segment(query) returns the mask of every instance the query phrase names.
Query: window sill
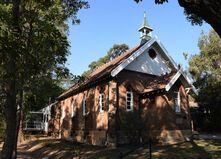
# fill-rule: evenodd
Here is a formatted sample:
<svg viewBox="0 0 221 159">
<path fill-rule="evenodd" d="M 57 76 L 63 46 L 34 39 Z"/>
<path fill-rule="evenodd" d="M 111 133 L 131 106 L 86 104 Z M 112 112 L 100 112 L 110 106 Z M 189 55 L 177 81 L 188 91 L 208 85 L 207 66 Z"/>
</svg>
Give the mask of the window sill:
<svg viewBox="0 0 221 159">
<path fill-rule="evenodd" d="M 126 112 L 133 112 L 133 110 L 126 110 Z"/>
</svg>

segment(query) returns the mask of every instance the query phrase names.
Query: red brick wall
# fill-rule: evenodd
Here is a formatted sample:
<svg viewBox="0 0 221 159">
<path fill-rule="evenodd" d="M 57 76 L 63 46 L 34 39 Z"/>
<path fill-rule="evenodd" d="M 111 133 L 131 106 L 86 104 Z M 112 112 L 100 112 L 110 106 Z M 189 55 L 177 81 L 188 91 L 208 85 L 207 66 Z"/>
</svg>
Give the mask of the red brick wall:
<svg viewBox="0 0 221 159">
<path fill-rule="evenodd" d="M 118 75 L 119 89 L 119 108 L 118 133 L 119 143 L 139 141 L 139 136 L 143 136 L 142 140 L 146 140 L 151 136 L 155 138 L 160 138 L 161 134 L 168 131 L 183 130 L 190 130 L 190 122 L 187 96 L 184 88 L 179 81 L 175 83 L 171 90 L 163 95 L 159 95 L 152 99 L 142 99 L 139 108 L 138 90 L 139 92 L 145 88 L 147 83 L 153 79 L 153 76 L 149 76 L 144 74 L 139 73 L 130 71 L 123 71 Z M 126 90 L 132 90 L 134 95 L 134 105 L 133 112 L 126 112 Z M 181 97 L 181 113 L 175 113 L 174 99 L 173 92 L 179 90 Z"/>
<path fill-rule="evenodd" d="M 108 94 L 108 84 L 103 84 L 103 85 L 92 88 L 85 91 L 72 96 L 64 100 L 60 101 L 61 109 L 61 119 L 60 117 L 61 133 L 63 138 L 73 138 L 79 141 L 79 142 L 83 142 L 84 140 L 88 140 L 88 142 L 93 143 L 97 143 L 93 140 L 98 140 L 92 137 L 96 138 L 96 135 L 94 135 L 95 131 L 106 131 L 108 127 Z M 104 112 L 100 112 L 99 107 L 99 98 L 100 92 L 104 93 L 105 100 L 104 101 L 105 106 L 104 107 Z M 83 116 L 83 100 L 85 96 L 86 98 L 86 114 L 88 115 Z M 102 136 L 106 137 L 105 135 Z M 93 132 L 93 134 L 90 133 Z"/>
<path fill-rule="evenodd" d="M 139 93 L 143 91 L 147 87 L 148 83 L 154 79 L 154 76 L 125 70 L 118 75 L 116 81 L 109 81 L 108 83 L 97 86 L 72 96 L 64 100 L 60 101 L 61 111 L 60 125 L 62 137 L 67 138 L 72 138 L 80 142 L 87 142 L 93 144 L 103 144 L 106 140 L 109 144 L 118 142 L 119 143 L 140 142 L 141 140 L 145 141 L 151 136 L 158 139 L 162 138 L 163 139 L 169 138 L 170 134 L 174 133 L 177 139 L 182 137 L 183 131 L 190 130 L 190 122 L 187 96 L 184 88 L 180 82 L 176 82 L 169 92 L 163 95 L 159 95 L 152 99 L 144 99 L 139 101 Z M 181 113 L 175 114 L 173 92 L 179 89 L 181 96 Z M 128 90 L 133 91 L 134 107 L 132 112 L 126 112 L 126 91 Z M 101 91 L 105 94 L 105 105 L 104 112 L 99 112 L 99 95 Z M 82 104 L 84 96 L 86 96 L 87 107 L 86 105 L 87 115 L 83 117 L 83 109 Z M 117 98 L 117 92 L 119 92 L 119 98 Z"/>
</svg>

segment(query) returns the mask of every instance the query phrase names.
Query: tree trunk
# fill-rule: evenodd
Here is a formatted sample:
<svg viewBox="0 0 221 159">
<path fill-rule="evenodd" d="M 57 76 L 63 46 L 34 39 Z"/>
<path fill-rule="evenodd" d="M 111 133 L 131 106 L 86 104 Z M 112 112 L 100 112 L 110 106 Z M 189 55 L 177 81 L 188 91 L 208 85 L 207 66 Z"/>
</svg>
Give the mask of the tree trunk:
<svg viewBox="0 0 221 159">
<path fill-rule="evenodd" d="M 5 86 L 6 94 L 5 112 L 6 118 L 6 129 L 4 143 L 2 151 L 2 159 L 15 159 L 16 157 L 15 151 L 16 137 L 17 115 L 16 94 L 17 94 L 16 87 L 16 62 L 17 52 L 19 49 L 18 43 L 20 34 L 19 19 L 19 8 L 20 0 L 13 0 L 12 3 L 13 4 L 12 9 L 12 16 L 13 22 L 12 20 L 13 25 L 14 43 L 16 50 L 12 50 L 7 54 L 9 54 L 8 59 L 6 62 L 6 78 L 7 82 Z"/>
<path fill-rule="evenodd" d="M 17 111 L 16 102 L 16 89 L 15 84 L 16 86 L 15 77 L 15 61 L 13 57 L 13 54 L 10 53 L 10 59 L 8 63 L 8 73 L 12 75 L 10 78 L 10 79 L 6 85 L 6 100 L 5 109 L 6 121 L 6 125 L 5 138 L 2 153 L 2 158 L 5 159 L 10 159 L 15 158 L 14 149 L 14 144 L 16 141 L 15 133 L 16 131 L 16 115 Z"/>
<path fill-rule="evenodd" d="M 14 145 L 15 149 L 15 156 L 17 156 L 17 145 L 23 143 L 24 140 L 23 135 L 23 90 L 20 90 L 19 93 L 19 100 L 18 104 L 17 117 L 16 133 L 16 141 Z"/>
<path fill-rule="evenodd" d="M 178 0 L 179 3 L 181 7 L 182 7 L 189 12 L 198 15 L 198 16 L 203 18 L 203 20 L 210 24 L 213 28 L 218 34 L 220 37 L 221 38 L 221 1 L 219 0 L 182 0 Z"/>
</svg>

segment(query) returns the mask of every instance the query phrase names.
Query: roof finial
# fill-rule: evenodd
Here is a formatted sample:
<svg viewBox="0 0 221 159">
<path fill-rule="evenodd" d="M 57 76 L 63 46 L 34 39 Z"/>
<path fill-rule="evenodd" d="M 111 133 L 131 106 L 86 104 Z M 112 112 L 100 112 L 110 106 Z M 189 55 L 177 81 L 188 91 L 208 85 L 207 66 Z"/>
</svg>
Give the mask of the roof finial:
<svg viewBox="0 0 221 159">
<path fill-rule="evenodd" d="M 144 12 L 144 22 L 143 26 L 147 25 L 146 12 L 145 10 Z"/>
<path fill-rule="evenodd" d="M 151 34 L 150 36 L 149 33 L 154 30 L 149 26 L 149 25 L 147 21 L 146 15 L 146 11 L 144 11 L 144 18 L 142 26 L 139 28 L 139 32 L 141 32 L 141 43 L 145 43 L 147 41 L 151 38 Z"/>
</svg>

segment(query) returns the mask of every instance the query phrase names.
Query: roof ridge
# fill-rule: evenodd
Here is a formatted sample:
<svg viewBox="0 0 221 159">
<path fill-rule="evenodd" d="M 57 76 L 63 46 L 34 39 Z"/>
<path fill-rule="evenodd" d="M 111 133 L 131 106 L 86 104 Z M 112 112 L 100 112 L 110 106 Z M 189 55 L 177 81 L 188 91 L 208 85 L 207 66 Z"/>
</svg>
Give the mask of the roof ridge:
<svg viewBox="0 0 221 159">
<path fill-rule="evenodd" d="M 105 75 L 106 74 L 110 73 L 114 68 L 124 60 L 129 57 L 129 55 L 134 53 L 137 49 L 138 49 L 143 45 L 138 45 L 132 48 L 128 49 L 125 51 L 123 53 L 112 60 L 102 65 L 96 69 L 94 70 L 87 76 L 85 80 L 79 83 L 73 85 L 59 96 L 58 99 L 60 98 L 60 99 L 69 94 L 74 90 L 79 88 L 81 86 L 79 85 L 84 85 L 101 77 Z"/>
<path fill-rule="evenodd" d="M 106 63 L 105 63 L 98 67 L 93 70 L 92 71 L 88 76 L 89 77 L 93 76 L 94 75 L 96 70 L 100 69 L 105 66 L 114 61 L 118 61 L 116 60 L 119 59 L 124 56 L 125 56 L 125 54 L 129 52 L 133 52 L 133 50 L 134 50 L 141 45 L 137 45 L 137 46 L 126 50 L 120 55 L 111 60 Z"/>
</svg>

